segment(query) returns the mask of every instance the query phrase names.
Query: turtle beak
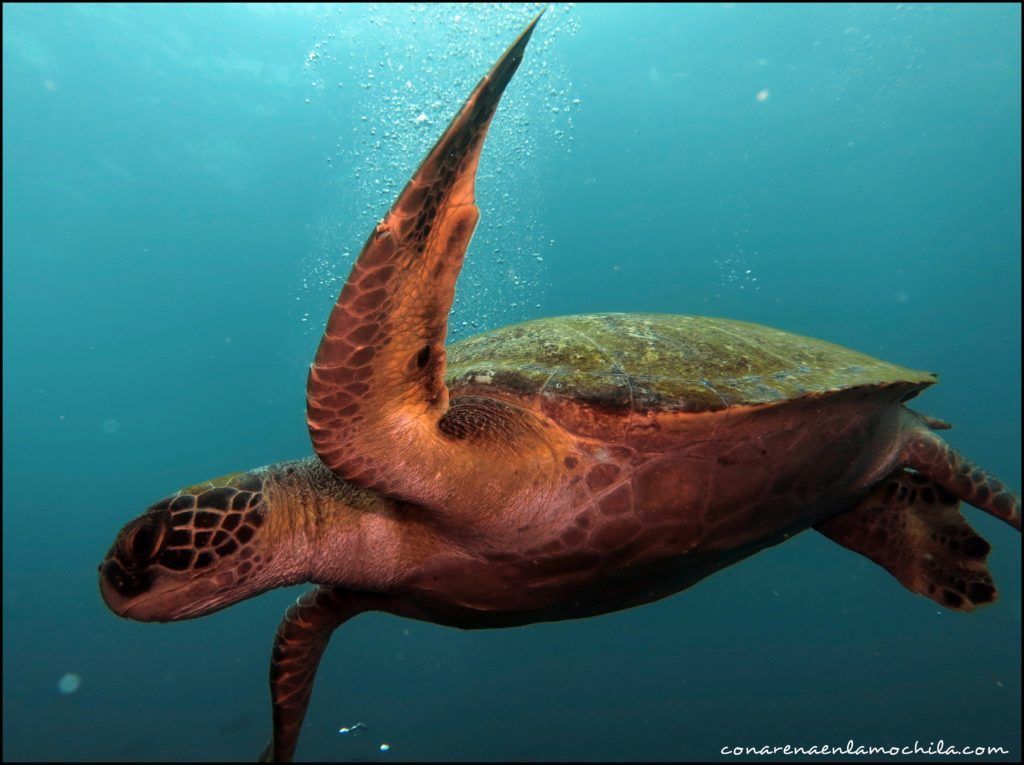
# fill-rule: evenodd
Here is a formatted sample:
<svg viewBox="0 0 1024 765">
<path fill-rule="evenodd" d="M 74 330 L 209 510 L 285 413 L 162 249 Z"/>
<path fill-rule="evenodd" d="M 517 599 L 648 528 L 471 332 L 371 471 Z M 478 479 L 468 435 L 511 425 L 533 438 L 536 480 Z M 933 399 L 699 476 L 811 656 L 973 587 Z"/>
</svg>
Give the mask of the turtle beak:
<svg viewBox="0 0 1024 765">
<path fill-rule="evenodd" d="M 118 616 L 138 621 L 155 621 L 164 622 L 178 620 L 181 603 L 176 593 L 187 588 L 197 590 L 196 597 L 208 594 L 208 590 L 215 585 L 211 582 L 194 583 L 190 580 L 169 585 L 166 581 L 157 584 L 154 575 L 145 570 L 141 572 L 126 572 L 116 559 L 107 559 L 100 567 L 100 592 L 107 606 Z"/>
<path fill-rule="evenodd" d="M 115 558 L 109 558 L 100 565 L 100 589 L 102 597 L 109 608 L 119 616 L 128 617 L 132 604 L 136 602 L 136 597 L 148 590 L 151 578 L 146 572 L 128 572 Z"/>
<path fill-rule="evenodd" d="M 99 568 L 101 594 L 112 611 L 121 616 L 128 616 L 133 604 L 139 597 L 149 592 L 153 584 L 154 576 L 149 565 L 159 551 L 168 532 L 168 513 L 162 512 L 147 512 L 124 527 Z"/>
</svg>

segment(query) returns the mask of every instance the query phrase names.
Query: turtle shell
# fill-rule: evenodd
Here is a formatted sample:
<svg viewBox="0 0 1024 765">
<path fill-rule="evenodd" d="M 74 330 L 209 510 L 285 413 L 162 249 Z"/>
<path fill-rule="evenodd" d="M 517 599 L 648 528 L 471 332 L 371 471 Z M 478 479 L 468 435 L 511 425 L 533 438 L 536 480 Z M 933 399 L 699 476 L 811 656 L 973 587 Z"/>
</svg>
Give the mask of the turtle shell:
<svg viewBox="0 0 1024 765">
<path fill-rule="evenodd" d="M 894 365 L 837 345 L 751 323 L 704 317 L 657 314 L 592 314 L 542 319 L 507 326 L 454 343 L 448 347 L 447 383 L 453 395 L 481 392 L 511 394 L 517 398 L 560 397 L 613 410 L 707 412 L 739 405 L 763 405 L 861 387 L 906 387 L 906 399 L 937 380 L 934 374 Z"/>
</svg>

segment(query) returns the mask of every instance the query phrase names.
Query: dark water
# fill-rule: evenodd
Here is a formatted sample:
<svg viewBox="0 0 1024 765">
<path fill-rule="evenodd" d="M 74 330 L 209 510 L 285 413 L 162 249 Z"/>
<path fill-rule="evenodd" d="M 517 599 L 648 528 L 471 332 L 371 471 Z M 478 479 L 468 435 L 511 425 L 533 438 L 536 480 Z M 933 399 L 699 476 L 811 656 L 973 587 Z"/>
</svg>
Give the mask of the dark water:
<svg viewBox="0 0 1024 765">
<path fill-rule="evenodd" d="M 274 592 L 197 621 L 160 625 L 121 621 L 106 610 L 97 592 L 96 567 L 122 523 L 184 483 L 308 453 L 303 394 L 306 369 L 328 307 L 365 235 L 468 90 L 536 9 L 532 7 L 121 7 L 5 5 L 3 14 L 4 758 L 35 760 L 252 759 L 269 737 L 267 665 L 273 629 L 299 589 Z M 942 383 L 919 398 L 919 409 L 956 423 L 948 440 L 1013 486 L 1020 487 L 1020 9 L 1017 5 L 552 7 L 494 122 L 477 187 L 484 215 L 469 257 L 453 320 L 454 336 L 528 317 L 608 310 L 710 314 L 749 320 L 828 339 L 898 363 L 940 372 Z M 990 562 L 1002 599 L 971 615 L 948 612 L 904 590 L 885 571 L 810 532 L 714 576 L 684 594 L 645 607 L 590 620 L 470 634 L 376 614 L 360 617 L 337 634 L 324 663 L 298 754 L 303 759 L 723 759 L 722 746 L 827 744 L 1003 746 L 1006 760 L 1020 759 L 1020 542 L 1013 530 L 969 508 L 967 517 L 994 546 Z M 359 738 L 336 733 L 359 720 L 369 727 Z M 57 689 L 69 672 L 81 678 L 73 694 Z"/>
</svg>

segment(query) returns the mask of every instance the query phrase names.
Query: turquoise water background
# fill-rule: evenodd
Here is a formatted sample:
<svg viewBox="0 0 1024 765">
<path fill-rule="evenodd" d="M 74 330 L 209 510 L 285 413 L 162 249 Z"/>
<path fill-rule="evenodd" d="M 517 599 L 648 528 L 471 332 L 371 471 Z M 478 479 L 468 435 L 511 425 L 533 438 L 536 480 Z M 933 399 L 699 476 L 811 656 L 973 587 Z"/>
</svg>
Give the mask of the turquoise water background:
<svg viewBox="0 0 1024 765">
<path fill-rule="evenodd" d="M 275 591 L 197 621 L 160 625 L 120 621 L 99 599 L 96 568 L 121 525 L 179 485 L 310 453 L 304 418 L 304 377 L 328 310 L 365 236 L 469 90 L 540 6 L 237 5 L 107 6 L 7 4 L 3 14 L 3 756 L 21 760 L 253 760 L 269 738 L 267 667 L 274 629 L 300 588 Z M 918 398 L 917 409 L 953 422 L 951 444 L 1020 489 L 1021 13 L 1019 5 L 716 5 L 551 6 L 492 125 L 477 187 L 483 217 L 469 254 L 452 321 L 452 338 L 526 318 L 597 311 L 647 311 L 728 316 L 819 337 L 895 362 L 940 373 L 941 383 Z M 603 617 L 499 631 L 461 632 L 373 613 L 339 630 L 322 666 L 297 757 L 308 760 L 720 760 L 722 747 L 819 744 L 1004 746 L 1006 761 L 1020 760 L 1020 541 L 1017 532 L 971 508 L 968 519 L 994 546 L 990 564 L 1002 597 L 995 605 L 964 616 L 913 595 L 876 566 L 810 531 L 655 604 Z M 357 721 L 369 729 L 355 736 L 337 733 Z"/>
</svg>

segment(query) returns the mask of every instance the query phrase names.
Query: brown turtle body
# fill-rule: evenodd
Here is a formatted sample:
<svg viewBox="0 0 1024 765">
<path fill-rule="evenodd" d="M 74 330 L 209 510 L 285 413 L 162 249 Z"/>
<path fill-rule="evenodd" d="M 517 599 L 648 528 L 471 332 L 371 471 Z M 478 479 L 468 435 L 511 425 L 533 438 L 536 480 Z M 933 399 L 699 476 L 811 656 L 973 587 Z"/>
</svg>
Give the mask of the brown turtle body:
<svg viewBox="0 0 1024 765">
<path fill-rule="evenodd" d="M 936 380 L 931 374 L 892 365 L 836 345 L 748 323 L 702 317 L 643 314 L 602 314 L 537 320 L 503 328 L 455 343 L 448 350 L 447 382 L 453 408 L 468 399 L 502 400 L 548 421 L 564 433 L 563 475 L 524 513 L 481 517 L 444 532 L 449 540 L 466 539 L 465 547 L 408 569 L 400 585 L 422 607 L 463 626 L 487 626 L 583 616 L 626 607 L 665 596 L 855 503 L 866 490 L 896 466 L 902 431 L 914 424 L 899 404 Z"/>
<path fill-rule="evenodd" d="M 294 753 L 320 659 L 335 628 L 359 613 L 374 610 L 465 628 L 495 627 L 594 615 L 658 599 L 809 527 L 883 566 L 907 588 L 954 610 L 967 611 L 995 600 L 995 589 L 985 563 L 990 548 L 959 515 L 961 499 L 1020 529 L 1020 500 L 997 479 L 965 460 L 931 431 L 949 426 L 907 410 L 903 403 L 936 380 L 933 375 L 897 366 L 827 343 L 748 323 L 689 316 L 606 314 L 538 320 L 490 332 L 446 347 L 447 319 L 462 262 L 478 218 L 473 186 L 483 141 L 502 93 L 522 59 L 536 18 L 476 88 L 367 241 L 330 315 L 307 381 L 307 422 L 316 457 L 221 477 L 159 501 L 123 528 L 100 567 L 100 591 L 114 613 L 141 620 L 164 621 L 201 616 L 278 586 L 307 582 L 317 585 L 288 610 L 274 641 L 270 677 L 274 727 L 266 758 L 289 760 Z"/>
</svg>

